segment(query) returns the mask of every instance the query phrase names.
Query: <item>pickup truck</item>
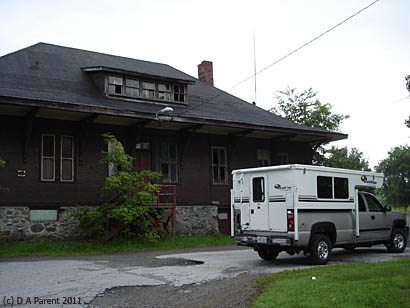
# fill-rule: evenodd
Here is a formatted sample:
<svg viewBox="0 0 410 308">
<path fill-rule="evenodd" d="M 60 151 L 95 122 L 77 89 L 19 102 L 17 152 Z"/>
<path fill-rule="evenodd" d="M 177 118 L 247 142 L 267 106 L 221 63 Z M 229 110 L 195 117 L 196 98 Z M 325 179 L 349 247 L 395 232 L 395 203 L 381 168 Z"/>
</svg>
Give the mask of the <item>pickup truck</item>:
<svg viewBox="0 0 410 308">
<path fill-rule="evenodd" d="M 263 260 L 274 260 L 282 250 L 291 254 L 303 252 L 313 264 L 322 265 L 328 262 L 332 248 L 339 247 L 349 250 L 359 247 L 384 244 L 389 252 L 400 253 L 406 249 L 409 230 L 406 224 L 406 215 L 400 213 L 392 212 L 390 206 L 383 206 L 373 194 L 358 190 L 359 187 L 381 187 L 384 174 L 369 172 L 304 165 L 286 165 L 281 166 L 236 170 L 233 171 L 233 188 L 231 192 L 232 204 L 232 233 L 238 245 L 251 246 Z"/>
</svg>

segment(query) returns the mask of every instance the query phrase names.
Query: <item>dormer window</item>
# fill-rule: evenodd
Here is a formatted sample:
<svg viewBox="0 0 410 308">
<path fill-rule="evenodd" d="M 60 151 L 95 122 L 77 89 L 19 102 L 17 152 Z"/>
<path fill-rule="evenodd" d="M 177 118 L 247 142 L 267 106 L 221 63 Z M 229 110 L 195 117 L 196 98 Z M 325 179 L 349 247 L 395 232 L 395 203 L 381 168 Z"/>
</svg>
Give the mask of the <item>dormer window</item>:
<svg viewBox="0 0 410 308">
<path fill-rule="evenodd" d="M 139 80 L 126 78 L 126 84 L 125 91 L 125 95 L 131 97 L 138 97 L 139 95 Z"/>
<path fill-rule="evenodd" d="M 181 102 L 185 102 L 185 97 L 186 93 L 185 90 L 185 86 L 183 85 L 174 85 L 174 101 Z"/>
<path fill-rule="evenodd" d="M 147 98 L 153 99 L 155 96 L 155 83 L 153 82 L 149 82 L 145 81 L 143 82 L 142 83 L 142 97 Z"/>
<path fill-rule="evenodd" d="M 171 99 L 171 86 L 168 84 L 159 83 L 158 86 L 158 99 L 163 100 L 170 101 Z"/>
<path fill-rule="evenodd" d="M 123 79 L 122 77 L 118 76 L 114 76 L 110 75 L 108 81 L 108 90 L 109 94 L 111 94 L 122 95 Z"/>
<path fill-rule="evenodd" d="M 116 75 L 108 75 L 107 82 L 107 95 L 120 96 L 131 98 L 141 98 L 153 100 L 157 100 L 183 103 L 187 103 L 187 86 L 183 84 L 175 84 L 160 82 L 159 81 L 145 80 Z"/>
</svg>

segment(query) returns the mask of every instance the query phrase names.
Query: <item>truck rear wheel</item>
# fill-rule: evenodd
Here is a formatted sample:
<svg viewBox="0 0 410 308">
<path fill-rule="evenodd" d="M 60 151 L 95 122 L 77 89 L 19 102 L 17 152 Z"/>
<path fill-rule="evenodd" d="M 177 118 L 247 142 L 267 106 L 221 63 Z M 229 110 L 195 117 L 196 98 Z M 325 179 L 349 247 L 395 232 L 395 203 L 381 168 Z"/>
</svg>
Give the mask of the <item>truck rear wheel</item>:
<svg viewBox="0 0 410 308">
<path fill-rule="evenodd" d="M 272 261 L 276 259 L 279 253 L 280 252 L 276 249 L 262 249 L 257 251 L 260 258 L 261 258 L 266 261 Z"/>
<path fill-rule="evenodd" d="M 311 262 L 316 265 L 322 265 L 327 264 L 331 251 L 330 241 L 326 235 L 322 234 L 314 234 L 309 247 L 310 257 Z"/>
<path fill-rule="evenodd" d="M 402 253 L 405 249 L 407 244 L 407 240 L 404 231 L 401 229 L 396 229 L 398 228 L 394 229 L 393 229 L 391 237 L 386 246 L 389 252 L 398 253 Z"/>
</svg>

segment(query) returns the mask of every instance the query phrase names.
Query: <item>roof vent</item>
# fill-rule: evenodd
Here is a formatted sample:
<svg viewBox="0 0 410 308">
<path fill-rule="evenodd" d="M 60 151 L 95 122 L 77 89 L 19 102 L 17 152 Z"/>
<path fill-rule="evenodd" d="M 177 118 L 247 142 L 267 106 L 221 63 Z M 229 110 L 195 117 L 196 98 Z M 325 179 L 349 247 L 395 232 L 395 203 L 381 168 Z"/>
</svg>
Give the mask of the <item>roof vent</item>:
<svg viewBox="0 0 410 308">
<path fill-rule="evenodd" d="M 198 65 L 198 79 L 202 81 L 206 82 L 212 85 L 214 85 L 213 74 L 213 63 L 210 61 L 202 61 L 202 63 Z"/>
</svg>

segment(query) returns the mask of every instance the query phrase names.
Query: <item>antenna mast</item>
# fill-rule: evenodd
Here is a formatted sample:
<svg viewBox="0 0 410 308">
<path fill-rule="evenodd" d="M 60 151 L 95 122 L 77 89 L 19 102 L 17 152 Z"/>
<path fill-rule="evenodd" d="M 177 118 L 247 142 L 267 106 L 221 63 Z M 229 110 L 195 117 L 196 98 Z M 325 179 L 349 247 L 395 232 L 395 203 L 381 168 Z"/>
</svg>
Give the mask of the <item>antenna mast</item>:
<svg viewBox="0 0 410 308">
<path fill-rule="evenodd" d="M 254 30 L 254 96 L 255 94 L 254 101 L 254 102 L 256 106 L 257 96 L 257 79 L 256 74 L 257 76 L 256 63 L 256 34 Z"/>
</svg>

